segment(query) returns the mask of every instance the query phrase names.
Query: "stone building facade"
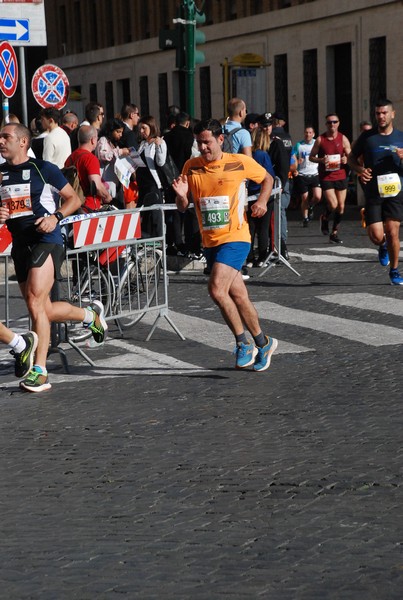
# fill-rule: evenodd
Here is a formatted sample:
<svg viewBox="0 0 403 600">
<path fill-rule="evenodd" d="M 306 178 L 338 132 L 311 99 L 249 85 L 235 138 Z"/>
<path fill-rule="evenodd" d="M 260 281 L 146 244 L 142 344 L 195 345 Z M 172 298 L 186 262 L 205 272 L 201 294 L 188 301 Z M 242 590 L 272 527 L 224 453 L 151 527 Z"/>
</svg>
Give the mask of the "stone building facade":
<svg viewBox="0 0 403 600">
<path fill-rule="evenodd" d="M 403 22 L 403 3 L 395 0 L 307 0 L 205 0 L 206 23 L 203 27 L 207 42 L 202 48 L 206 57 L 205 62 L 197 67 L 195 79 L 195 117 L 224 117 L 226 98 L 236 95 L 246 98 L 249 112 L 279 111 L 286 112 L 289 130 L 295 138 L 300 137 L 305 123 L 312 123 L 319 131 L 324 125 L 325 115 L 332 110 L 340 114 L 341 130 L 351 138 L 357 135 L 359 121 L 370 118 L 376 98 L 386 95 L 394 101 L 403 126 L 401 33 Z M 179 0 L 113 0 L 45 0 L 49 61 L 58 65 L 66 72 L 75 95 L 74 108 L 80 110 L 92 98 L 104 103 L 108 117 L 117 112 L 123 102 L 132 101 L 139 105 L 142 113 L 153 114 L 163 123 L 167 106 L 171 104 L 183 105 L 183 75 L 175 67 L 175 50 L 159 50 L 159 30 L 172 28 Z"/>
</svg>

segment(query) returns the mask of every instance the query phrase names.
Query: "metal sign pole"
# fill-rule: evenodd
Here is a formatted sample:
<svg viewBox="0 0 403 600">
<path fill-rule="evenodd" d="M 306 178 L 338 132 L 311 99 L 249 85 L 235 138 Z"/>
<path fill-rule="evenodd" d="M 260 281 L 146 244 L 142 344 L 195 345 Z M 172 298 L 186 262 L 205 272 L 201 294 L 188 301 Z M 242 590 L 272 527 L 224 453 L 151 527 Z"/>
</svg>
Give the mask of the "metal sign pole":
<svg viewBox="0 0 403 600">
<path fill-rule="evenodd" d="M 26 78 L 25 57 L 25 50 L 24 46 L 19 46 L 19 61 L 21 84 L 21 89 L 22 111 L 22 123 L 29 127 L 28 117 L 27 98 Z"/>
<path fill-rule="evenodd" d="M 9 101 L 7 97 L 3 96 L 2 99 L 2 107 L 3 119 L 4 123 L 7 123 L 8 122 L 9 110 Z"/>
</svg>

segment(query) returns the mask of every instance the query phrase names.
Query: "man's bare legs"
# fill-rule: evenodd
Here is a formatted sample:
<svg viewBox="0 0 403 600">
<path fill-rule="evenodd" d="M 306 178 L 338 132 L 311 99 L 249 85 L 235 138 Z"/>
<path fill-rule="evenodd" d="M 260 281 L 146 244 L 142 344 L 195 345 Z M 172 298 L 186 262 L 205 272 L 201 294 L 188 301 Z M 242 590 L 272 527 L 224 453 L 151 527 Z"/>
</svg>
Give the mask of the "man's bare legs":
<svg viewBox="0 0 403 600">
<path fill-rule="evenodd" d="M 240 272 L 229 266 L 221 263 L 215 262 L 212 269 L 208 287 L 210 295 L 219 308 L 227 324 L 235 336 L 240 335 L 246 329 L 255 337 L 262 331 L 259 322 L 257 312 L 249 297 L 247 289 Z"/>
<path fill-rule="evenodd" d="M 54 268 L 52 256 L 49 255 L 42 267 L 30 269 L 26 282 L 20 284 L 20 288 L 27 305 L 32 322 L 33 329 L 37 334 L 39 338 L 36 354 L 35 363 L 46 370 L 46 360 L 49 347 L 50 335 L 50 322 L 64 322 L 70 320 L 80 322 L 85 320 L 86 312 L 84 308 L 76 307 L 66 302 L 56 302 L 52 303 L 49 296 L 54 282 Z"/>
<path fill-rule="evenodd" d="M 322 192 L 320 187 L 312 187 L 311 190 L 311 194 L 308 192 L 303 193 L 301 196 L 301 209 L 303 221 L 305 223 L 307 223 L 309 219 L 309 208 L 317 205 L 321 200 L 322 196 Z"/>
<path fill-rule="evenodd" d="M 400 239 L 399 235 L 400 231 L 400 222 L 395 220 L 387 219 L 385 223 L 379 222 L 371 224 L 367 226 L 368 235 L 370 239 L 375 245 L 380 246 L 384 244 L 386 236 L 387 250 L 389 255 L 390 265 L 390 269 L 397 269 L 399 260 L 400 248 Z"/>
<path fill-rule="evenodd" d="M 241 370 L 253 364 L 253 371 L 264 371 L 270 366 L 271 356 L 276 349 L 278 344 L 276 339 L 263 335 L 256 310 L 250 299 L 244 281 L 240 272 L 229 266 L 215 261 L 213 265 L 209 282 L 209 292 L 213 300 L 219 307 L 225 321 L 235 336 L 237 345 L 236 354 L 236 367 Z M 247 339 L 244 328 L 253 336 L 253 342 Z"/>
</svg>

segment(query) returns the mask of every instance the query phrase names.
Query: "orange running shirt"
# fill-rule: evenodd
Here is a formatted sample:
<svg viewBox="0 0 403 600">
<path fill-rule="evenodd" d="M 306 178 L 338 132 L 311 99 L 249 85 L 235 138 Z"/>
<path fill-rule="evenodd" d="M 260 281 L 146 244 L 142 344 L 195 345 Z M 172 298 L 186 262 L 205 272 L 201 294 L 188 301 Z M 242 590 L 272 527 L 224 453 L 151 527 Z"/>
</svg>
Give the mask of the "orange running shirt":
<svg viewBox="0 0 403 600">
<path fill-rule="evenodd" d="M 222 158 L 217 161 L 207 162 L 201 157 L 192 158 L 185 163 L 182 174 L 187 176 L 191 195 L 189 200 L 194 202 L 202 236 L 203 246 L 207 248 L 230 242 L 250 242 L 250 234 L 245 212 L 246 188 L 246 180 L 250 179 L 260 184 L 265 178 L 268 172 L 253 159 L 245 155 L 223 153 Z"/>
</svg>

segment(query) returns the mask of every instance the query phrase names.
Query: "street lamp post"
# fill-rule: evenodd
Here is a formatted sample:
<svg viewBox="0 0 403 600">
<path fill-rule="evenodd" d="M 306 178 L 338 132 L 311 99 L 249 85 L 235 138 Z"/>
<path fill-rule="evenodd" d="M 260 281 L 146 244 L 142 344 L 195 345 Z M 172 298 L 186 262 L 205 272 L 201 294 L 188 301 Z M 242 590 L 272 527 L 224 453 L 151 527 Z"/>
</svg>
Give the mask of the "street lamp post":
<svg viewBox="0 0 403 600">
<path fill-rule="evenodd" d="M 206 19 L 205 14 L 196 7 L 194 0 L 182 0 L 182 7 L 185 18 L 185 54 L 186 98 L 186 109 L 190 116 L 194 117 L 194 91 L 195 69 L 196 64 L 199 64 L 205 61 L 204 53 L 196 49 L 196 44 L 201 44 L 205 43 L 205 37 L 204 33 L 196 29 L 196 25 L 204 23 Z"/>
</svg>

